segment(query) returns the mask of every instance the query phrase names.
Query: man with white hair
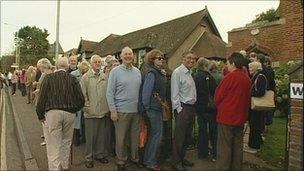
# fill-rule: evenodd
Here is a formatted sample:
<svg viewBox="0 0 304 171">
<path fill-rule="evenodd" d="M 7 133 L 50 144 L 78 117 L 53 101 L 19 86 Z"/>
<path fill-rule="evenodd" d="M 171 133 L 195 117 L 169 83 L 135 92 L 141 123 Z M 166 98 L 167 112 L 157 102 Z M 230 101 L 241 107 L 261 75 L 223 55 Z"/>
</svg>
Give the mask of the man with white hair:
<svg viewBox="0 0 304 171">
<path fill-rule="evenodd" d="M 75 113 L 79 110 L 84 106 L 84 97 L 82 93 L 80 85 L 76 78 L 70 74 L 65 71 L 68 69 L 68 60 L 66 57 L 62 57 L 57 60 L 56 65 L 57 69 L 56 72 L 49 74 L 45 76 L 40 89 L 40 97 L 38 100 L 36 111 L 39 119 L 43 124 L 46 130 L 45 135 L 47 149 L 47 153 L 49 170 L 62 170 L 69 169 L 69 160 L 70 148 L 72 140 L 73 134 L 73 128 Z"/>
<path fill-rule="evenodd" d="M 109 162 L 106 157 L 106 151 L 107 153 L 106 145 L 108 140 L 105 135 L 107 134 L 106 123 L 109 119 L 109 109 L 106 100 L 107 77 L 101 70 L 101 64 L 102 60 L 99 55 L 93 55 L 90 62 L 91 64 L 91 69 L 85 74 L 83 76 L 81 80 L 81 86 L 85 99 L 85 105 L 83 109 L 84 112 L 85 122 L 86 148 L 85 165 L 87 168 L 91 168 L 95 165 L 93 164 L 94 159 L 104 164 Z"/>
<path fill-rule="evenodd" d="M 118 169 L 120 171 L 126 170 L 125 164 L 128 158 L 127 148 L 125 143 L 128 142 L 130 143 L 130 153 L 131 161 L 138 167 L 142 168 L 144 166 L 139 163 L 138 151 L 139 135 L 139 126 L 140 116 L 138 113 L 138 105 L 139 91 L 141 83 L 141 73 L 137 68 L 132 65 L 134 58 L 133 52 L 131 48 L 125 47 L 121 51 L 122 64 L 116 67 L 110 71 L 107 90 L 107 100 L 111 114 L 111 118 L 114 122 L 115 129 L 116 135 L 116 150 Z"/>
<path fill-rule="evenodd" d="M 70 72 L 77 70 L 78 56 L 74 54 L 70 54 L 69 59 L 69 67 L 67 71 L 68 73 L 72 73 Z"/>
</svg>

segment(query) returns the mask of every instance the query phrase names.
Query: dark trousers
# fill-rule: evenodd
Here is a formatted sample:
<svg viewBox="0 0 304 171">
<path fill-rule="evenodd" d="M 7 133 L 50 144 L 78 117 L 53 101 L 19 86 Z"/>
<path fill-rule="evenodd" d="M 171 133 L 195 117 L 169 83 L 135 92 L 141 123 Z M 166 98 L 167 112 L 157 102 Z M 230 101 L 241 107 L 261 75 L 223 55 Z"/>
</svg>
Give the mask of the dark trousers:
<svg viewBox="0 0 304 171">
<path fill-rule="evenodd" d="M 16 90 L 16 84 L 18 83 L 12 83 L 12 94 L 15 94 Z"/>
<path fill-rule="evenodd" d="M 217 133 L 217 132 L 216 113 L 206 112 L 198 112 L 198 124 L 199 128 L 198 149 L 198 156 L 201 157 L 207 157 L 209 153 L 209 149 L 208 144 L 209 146 L 209 141 L 210 139 L 211 147 L 211 152 L 212 158 L 216 159 Z"/>
<path fill-rule="evenodd" d="M 265 125 L 271 125 L 273 121 L 274 111 L 275 110 L 271 110 L 266 112 L 265 113 Z"/>
<path fill-rule="evenodd" d="M 250 128 L 249 139 L 248 146 L 255 149 L 260 149 L 260 147 L 263 143 L 262 136 L 262 131 L 264 122 L 263 122 L 265 118 L 265 112 L 261 111 L 254 111 L 250 110 L 249 115 L 249 124 Z"/>
<path fill-rule="evenodd" d="M 20 89 L 22 96 L 25 96 L 26 94 L 26 87 L 24 83 L 21 83 L 20 85 Z"/>
<path fill-rule="evenodd" d="M 184 159 L 186 151 L 187 146 L 191 143 L 193 126 L 195 118 L 195 109 L 193 105 L 187 105 L 183 104 L 182 106 L 183 108 L 181 112 L 179 114 L 175 114 L 175 123 L 172 152 L 172 164 L 175 165 L 182 162 Z"/>
<path fill-rule="evenodd" d="M 243 126 L 231 126 L 220 124 L 218 124 L 218 131 L 217 152 L 217 170 L 243 170 L 242 163 L 243 165 Z"/>
</svg>

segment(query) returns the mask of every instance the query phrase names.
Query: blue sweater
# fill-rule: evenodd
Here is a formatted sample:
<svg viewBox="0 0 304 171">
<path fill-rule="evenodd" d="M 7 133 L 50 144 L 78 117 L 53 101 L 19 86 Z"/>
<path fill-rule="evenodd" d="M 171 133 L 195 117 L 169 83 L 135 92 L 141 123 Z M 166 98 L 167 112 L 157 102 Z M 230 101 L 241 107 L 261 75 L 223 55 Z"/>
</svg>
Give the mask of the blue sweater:
<svg viewBox="0 0 304 171">
<path fill-rule="evenodd" d="M 137 68 L 133 67 L 131 69 L 127 69 L 125 65 L 121 64 L 120 66 L 116 67 L 111 71 L 109 76 L 107 89 L 107 93 L 106 95 L 109 108 L 111 112 L 116 111 L 120 113 L 137 113 L 138 111 L 137 104 L 138 106 L 139 91 L 141 83 L 141 74 L 139 70 Z"/>
</svg>

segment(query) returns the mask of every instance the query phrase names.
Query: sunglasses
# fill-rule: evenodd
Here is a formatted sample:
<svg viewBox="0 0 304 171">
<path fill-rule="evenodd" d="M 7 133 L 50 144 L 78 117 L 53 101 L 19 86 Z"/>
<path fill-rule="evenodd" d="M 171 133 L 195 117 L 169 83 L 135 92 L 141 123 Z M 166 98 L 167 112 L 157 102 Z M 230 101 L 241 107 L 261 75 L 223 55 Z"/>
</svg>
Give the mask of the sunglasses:
<svg viewBox="0 0 304 171">
<path fill-rule="evenodd" d="M 158 57 L 155 59 L 161 60 L 165 60 L 165 58 L 163 57 Z"/>
</svg>

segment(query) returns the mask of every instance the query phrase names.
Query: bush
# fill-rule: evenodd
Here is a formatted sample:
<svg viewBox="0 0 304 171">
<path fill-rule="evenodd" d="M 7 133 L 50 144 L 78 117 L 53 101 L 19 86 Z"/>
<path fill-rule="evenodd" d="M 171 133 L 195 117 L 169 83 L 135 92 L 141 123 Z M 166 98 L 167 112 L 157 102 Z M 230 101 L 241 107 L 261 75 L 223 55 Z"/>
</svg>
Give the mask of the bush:
<svg viewBox="0 0 304 171">
<path fill-rule="evenodd" d="M 288 73 L 289 71 L 297 65 L 297 62 L 291 61 L 289 61 L 289 62 L 281 64 L 280 67 L 275 69 L 275 73 L 276 91 L 276 109 L 280 111 L 281 114 L 287 115 L 289 112 L 290 93 L 289 89 L 290 79 Z"/>
</svg>

